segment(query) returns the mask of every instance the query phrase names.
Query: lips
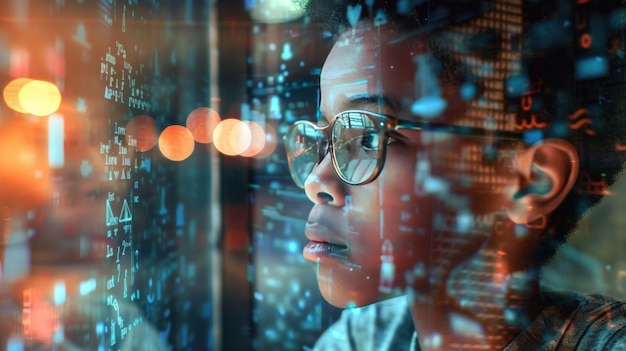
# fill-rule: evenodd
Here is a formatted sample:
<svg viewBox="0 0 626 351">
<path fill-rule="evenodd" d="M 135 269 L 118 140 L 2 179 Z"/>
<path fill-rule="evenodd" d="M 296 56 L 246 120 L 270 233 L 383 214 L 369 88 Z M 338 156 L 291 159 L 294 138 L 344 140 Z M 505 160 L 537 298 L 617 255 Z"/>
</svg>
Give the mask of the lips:
<svg viewBox="0 0 626 351">
<path fill-rule="evenodd" d="M 306 244 L 303 250 L 303 256 L 305 260 L 313 262 L 318 262 L 324 258 L 337 258 L 346 259 L 349 251 L 348 247 L 344 245 L 330 244 L 332 243 L 311 241 Z"/>
<path fill-rule="evenodd" d="M 341 212 L 336 212 L 334 209 L 326 208 L 322 206 L 316 206 L 312 210 L 305 228 L 305 237 L 311 241 L 306 244 L 303 250 L 303 255 L 305 260 L 317 262 L 324 257 L 340 257 L 345 258 L 349 252 L 349 248 L 345 233 L 347 232 L 342 230 L 344 221 Z"/>
<path fill-rule="evenodd" d="M 309 259 L 306 257 L 317 257 L 321 255 L 329 255 L 333 254 L 340 255 L 345 255 L 349 250 L 346 245 L 333 244 L 326 242 L 321 242 L 311 241 L 305 245 L 303 252 L 305 259 Z"/>
</svg>

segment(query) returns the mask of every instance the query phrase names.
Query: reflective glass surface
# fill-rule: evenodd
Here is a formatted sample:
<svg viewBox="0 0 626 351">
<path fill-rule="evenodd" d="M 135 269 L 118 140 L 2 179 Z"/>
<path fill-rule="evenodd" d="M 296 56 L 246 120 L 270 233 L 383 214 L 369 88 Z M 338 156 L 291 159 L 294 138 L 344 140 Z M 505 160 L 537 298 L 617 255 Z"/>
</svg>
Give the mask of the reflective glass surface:
<svg viewBox="0 0 626 351">
<path fill-rule="evenodd" d="M 444 0 L 412 1 L 228 0 L 6 0 L 0 8 L 0 350 L 574 350 L 626 348 L 626 265 L 622 207 L 626 202 L 626 185 L 622 171 L 626 155 L 626 9 L 622 1 Z"/>
</svg>

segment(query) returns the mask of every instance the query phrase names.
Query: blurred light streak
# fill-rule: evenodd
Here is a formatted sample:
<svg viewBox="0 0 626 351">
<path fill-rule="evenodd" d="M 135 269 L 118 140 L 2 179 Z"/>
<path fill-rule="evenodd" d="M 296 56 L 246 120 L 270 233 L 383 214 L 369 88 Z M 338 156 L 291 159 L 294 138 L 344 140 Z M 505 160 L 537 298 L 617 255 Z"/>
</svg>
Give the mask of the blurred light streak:
<svg viewBox="0 0 626 351">
<path fill-rule="evenodd" d="M 48 118 L 48 163 L 51 168 L 60 168 L 64 166 L 64 120 L 62 115 L 54 114 Z"/>
</svg>

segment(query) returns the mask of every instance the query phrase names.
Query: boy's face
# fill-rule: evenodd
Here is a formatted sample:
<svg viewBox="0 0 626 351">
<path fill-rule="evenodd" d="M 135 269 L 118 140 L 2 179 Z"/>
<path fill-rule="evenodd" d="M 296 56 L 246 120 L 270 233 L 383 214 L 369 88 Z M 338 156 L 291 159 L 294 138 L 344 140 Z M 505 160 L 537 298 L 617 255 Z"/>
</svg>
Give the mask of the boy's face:
<svg viewBox="0 0 626 351">
<path fill-rule="evenodd" d="M 364 185 L 351 186 L 338 179 L 328 154 L 306 179 L 305 188 L 307 195 L 315 204 L 309 216 L 305 233 L 310 242 L 303 251 L 305 259 L 314 263 L 321 292 L 330 303 L 339 307 L 366 305 L 407 290 L 426 296 L 433 281 L 445 275 L 452 268 L 449 264 L 474 252 L 475 242 L 485 238 L 476 233 L 476 216 L 487 214 L 501 208 L 507 191 L 514 181 L 506 167 L 486 165 L 483 160 L 484 139 L 438 134 L 420 131 L 403 131 L 412 142 L 392 141 L 388 146 L 383 170 L 377 179 Z M 427 51 L 423 40 L 413 38 L 397 44 L 391 43 L 399 32 L 393 27 L 364 25 L 344 34 L 333 48 L 326 61 L 321 74 L 321 111 L 325 119 L 321 124 L 328 124 L 337 113 L 348 110 L 363 110 L 378 113 L 401 120 L 435 121 L 453 125 L 462 111 L 455 99 L 458 88 L 438 81 L 435 69 L 437 65 L 430 56 L 423 56 Z M 415 101 L 424 95 L 423 86 L 437 87 L 441 98 L 448 106 L 441 114 L 424 117 L 411 112 Z"/>
</svg>

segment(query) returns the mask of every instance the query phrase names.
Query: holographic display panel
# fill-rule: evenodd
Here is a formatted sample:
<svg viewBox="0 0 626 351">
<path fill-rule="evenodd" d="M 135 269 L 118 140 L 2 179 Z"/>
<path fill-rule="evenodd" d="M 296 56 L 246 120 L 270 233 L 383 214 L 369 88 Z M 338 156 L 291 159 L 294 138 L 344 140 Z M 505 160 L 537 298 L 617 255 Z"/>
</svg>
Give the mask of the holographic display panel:
<svg viewBox="0 0 626 351">
<path fill-rule="evenodd" d="M 3 19 L 0 33 L 2 86 L 18 80 L 54 83 L 62 97 L 58 109 L 37 116 L 37 105 L 47 96 L 45 91 L 31 99 L 23 98 L 16 109 L 3 103 L 0 128 L 8 134 L 24 131 L 23 144 L 3 145 L 3 154 L 28 147 L 37 158 L 34 181 L 17 181 L 9 199 L 1 197 L 8 237 L 3 247 L 2 278 L 2 349 L 23 350 L 70 348 L 85 350 L 119 350 L 216 349 L 215 300 L 220 294 L 220 263 L 215 252 L 219 233 L 219 217 L 215 215 L 217 187 L 212 153 L 205 143 L 197 143 L 185 123 L 190 114 L 208 114 L 209 108 L 218 109 L 211 85 L 211 8 L 208 1 L 101 0 L 97 1 L 9 1 L 2 4 Z M 23 96 L 26 83 L 18 87 Z"/>
</svg>

